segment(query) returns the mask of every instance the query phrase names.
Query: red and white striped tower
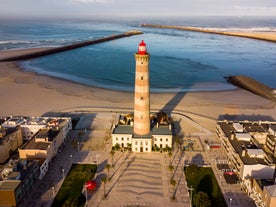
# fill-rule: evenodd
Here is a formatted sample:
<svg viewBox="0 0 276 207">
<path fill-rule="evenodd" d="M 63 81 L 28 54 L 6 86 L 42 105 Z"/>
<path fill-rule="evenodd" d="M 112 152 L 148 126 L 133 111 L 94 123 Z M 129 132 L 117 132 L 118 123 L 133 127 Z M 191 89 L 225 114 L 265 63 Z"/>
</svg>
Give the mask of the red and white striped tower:
<svg viewBox="0 0 276 207">
<path fill-rule="evenodd" d="M 150 109 L 149 76 L 149 59 L 150 55 L 148 54 L 146 49 L 146 45 L 143 40 L 142 40 L 140 44 L 139 43 L 138 51 L 135 55 L 136 65 L 135 86 L 134 107 L 134 133 L 138 135 L 146 135 L 150 133 Z"/>
</svg>

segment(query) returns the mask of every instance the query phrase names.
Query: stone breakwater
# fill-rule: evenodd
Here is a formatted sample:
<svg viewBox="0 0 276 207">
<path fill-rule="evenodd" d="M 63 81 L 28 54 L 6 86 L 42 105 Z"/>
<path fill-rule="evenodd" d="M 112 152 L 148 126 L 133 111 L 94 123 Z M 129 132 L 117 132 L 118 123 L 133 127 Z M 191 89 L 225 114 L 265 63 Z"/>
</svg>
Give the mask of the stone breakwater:
<svg viewBox="0 0 276 207">
<path fill-rule="evenodd" d="M 276 90 L 269 87 L 261 83 L 256 80 L 246 76 L 237 75 L 239 76 L 234 76 L 226 77 L 227 81 L 232 84 L 239 87 L 247 90 L 257 95 L 261 96 L 270 100 L 276 102 Z"/>
<path fill-rule="evenodd" d="M 143 34 L 141 31 L 136 30 L 132 30 L 124 33 L 110 36 L 97 39 L 93 40 L 86 41 L 69 45 L 58 47 L 45 49 L 45 50 L 33 52 L 31 53 L 13 56 L 7 57 L 0 59 L 0 61 L 4 62 L 7 61 L 18 61 L 30 59 L 39 57 L 43 56 L 57 53 L 82 47 L 90 45 L 96 44 L 113 40 L 131 36 Z"/>
<path fill-rule="evenodd" d="M 139 26 L 146 27 L 158 28 L 173 29 L 182 30 L 198 32 L 209 33 L 213 34 L 224 35 L 240 37 L 255 39 L 267 41 L 276 43 L 276 33 L 264 32 L 266 33 L 258 32 L 243 32 L 221 31 L 209 29 L 207 29 L 196 27 L 175 26 L 166 25 L 150 24 L 142 24 Z"/>
</svg>

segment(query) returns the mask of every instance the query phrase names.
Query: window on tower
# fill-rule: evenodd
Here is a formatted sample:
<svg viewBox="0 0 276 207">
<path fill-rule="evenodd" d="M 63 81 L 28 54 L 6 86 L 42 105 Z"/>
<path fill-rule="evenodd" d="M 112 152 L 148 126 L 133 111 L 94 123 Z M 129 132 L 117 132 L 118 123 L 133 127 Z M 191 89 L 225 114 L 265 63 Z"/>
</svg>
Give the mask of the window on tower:
<svg viewBox="0 0 276 207">
<path fill-rule="evenodd" d="M 143 76 L 141 76 L 141 80 L 143 80 Z"/>
<path fill-rule="evenodd" d="M 143 97 L 141 97 L 140 100 L 143 100 Z"/>
</svg>

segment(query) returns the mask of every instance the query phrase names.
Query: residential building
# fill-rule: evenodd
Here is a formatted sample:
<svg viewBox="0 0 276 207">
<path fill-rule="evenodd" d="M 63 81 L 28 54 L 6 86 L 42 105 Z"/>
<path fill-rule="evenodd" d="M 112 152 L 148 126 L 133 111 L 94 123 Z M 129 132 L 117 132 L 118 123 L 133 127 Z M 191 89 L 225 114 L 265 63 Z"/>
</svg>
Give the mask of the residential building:
<svg viewBox="0 0 276 207">
<path fill-rule="evenodd" d="M 31 139 L 40 129 L 46 127 L 47 125 L 48 117 L 26 117 L 21 125 L 22 134 L 23 140 L 27 141 Z"/>
<path fill-rule="evenodd" d="M 244 123 L 240 122 L 224 121 L 218 121 L 217 134 L 221 140 L 224 147 L 228 155 L 229 161 L 240 178 L 242 180 L 246 178 L 272 179 L 274 178 L 275 166 L 275 160 L 268 155 L 262 148 L 262 145 L 258 142 L 258 138 L 251 136 L 249 132 L 245 131 L 247 122 L 244 126 Z M 262 130 L 261 133 L 265 133 Z"/>
<path fill-rule="evenodd" d="M 39 168 L 38 161 L 21 159 L 19 160 L 11 160 L 1 169 L 0 188 L 0 206 L 10 207 L 15 206 L 19 206 L 22 201 L 29 193 L 35 184 L 39 176 Z"/>
<path fill-rule="evenodd" d="M 251 122 L 247 121 L 231 121 L 226 120 L 222 121 L 218 121 L 217 130 L 217 134 L 221 141 L 223 146 L 227 153 L 230 165 L 231 165 L 234 171 L 240 178 L 242 188 L 255 203 L 259 207 L 270 207 L 275 206 L 276 202 L 275 168 L 276 161 L 275 154 L 275 139 L 274 130 L 270 127 L 275 125 L 275 122 L 261 121 L 255 121 Z"/>
<path fill-rule="evenodd" d="M 51 129 L 50 131 L 51 137 L 54 130 L 55 131 L 60 131 L 60 139 L 56 139 L 54 144 L 58 148 L 63 143 L 71 129 L 72 129 L 72 125 L 71 118 L 65 117 L 28 117 L 14 116 L 10 116 L 0 120 L 1 125 L 0 126 L 0 163 L 3 163 L 9 159 L 12 153 L 18 149 L 22 145 L 24 141 L 29 141 L 41 130 L 42 130 L 39 136 L 43 137 L 42 133 L 43 129 Z M 36 140 L 39 140 L 37 135 Z M 37 157 L 41 158 L 40 156 Z"/>
<path fill-rule="evenodd" d="M 275 207 L 276 205 L 276 184 L 272 184 L 274 185 L 265 186 L 263 192 L 263 198 L 264 206 L 267 207 Z"/>
<path fill-rule="evenodd" d="M 19 153 L 19 157 L 22 159 L 28 159 L 39 160 L 40 172 L 39 180 L 43 178 L 47 171 L 50 163 L 53 157 L 57 155 L 59 149 L 65 141 L 68 134 L 72 128 L 71 118 L 58 118 L 44 117 L 44 120 L 46 120 L 46 127 L 42 128 L 34 135 L 32 139 L 31 139 L 18 149 Z"/>
<path fill-rule="evenodd" d="M 8 127 L 6 124 L 5 127 L 4 127 L 0 125 L 0 163 L 3 163 L 8 160 L 13 152 L 17 150 L 17 148 L 23 144 L 23 141 L 20 126 L 12 126 Z"/>
</svg>

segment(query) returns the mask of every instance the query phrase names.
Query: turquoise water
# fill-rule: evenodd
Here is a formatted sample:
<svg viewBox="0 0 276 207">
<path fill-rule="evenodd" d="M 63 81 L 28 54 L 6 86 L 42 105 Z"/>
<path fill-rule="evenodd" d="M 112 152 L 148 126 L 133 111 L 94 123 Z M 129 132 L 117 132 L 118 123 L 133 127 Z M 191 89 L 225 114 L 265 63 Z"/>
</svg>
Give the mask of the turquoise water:
<svg viewBox="0 0 276 207">
<path fill-rule="evenodd" d="M 139 27 L 139 23 L 150 23 L 205 27 L 221 29 L 276 32 L 276 21 L 272 19 L 262 18 L 240 20 L 236 18 L 220 19 L 215 18 L 203 19 L 190 19 L 150 20 L 112 21 L 86 21 L 36 22 L 32 21 L 0 23 L 0 50 L 20 48 L 59 46 L 86 40 L 94 39 L 135 29 L 141 30 L 145 34 L 116 40 L 43 57 L 20 63 L 25 69 L 52 76 L 66 79 L 88 85 L 117 90 L 132 91 L 134 84 L 135 63 L 134 54 L 137 50 L 138 45 L 142 39 L 147 43 L 147 48 L 150 55 L 150 78 L 151 90 L 159 92 L 178 91 L 205 91 L 228 90 L 235 88 L 226 82 L 224 76 L 239 75 L 246 75 L 256 79 L 276 89 L 276 44 L 269 42 L 250 39 L 194 32 L 167 29 L 147 28 Z"/>
</svg>

